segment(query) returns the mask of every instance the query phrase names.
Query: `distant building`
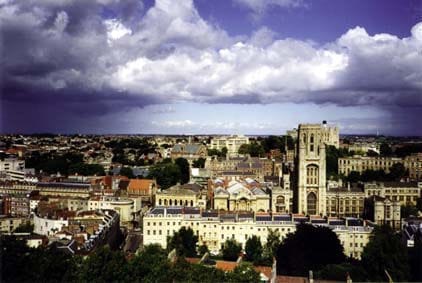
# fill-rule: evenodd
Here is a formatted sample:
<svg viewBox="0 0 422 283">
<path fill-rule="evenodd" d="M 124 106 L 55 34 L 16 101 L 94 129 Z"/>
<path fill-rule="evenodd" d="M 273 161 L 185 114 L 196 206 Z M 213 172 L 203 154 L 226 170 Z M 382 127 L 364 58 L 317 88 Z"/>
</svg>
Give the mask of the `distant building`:
<svg viewBox="0 0 422 283">
<path fill-rule="evenodd" d="M 21 225 L 27 224 L 29 221 L 30 220 L 26 217 L 16 217 L 0 216 L 0 234 L 5 233 L 11 233 L 17 228 Z"/>
<path fill-rule="evenodd" d="M 23 171 L 25 167 L 25 161 L 20 159 L 14 158 L 6 158 L 2 160 L 0 160 L 0 172 L 5 171 L 10 171 L 8 170 L 15 171 Z"/>
<path fill-rule="evenodd" d="M 92 190 L 91 183 L 63 182 L 40 182 L 36 184 L 36 190 L 39 190 L 40 195 L 47 196 L 75 197 L 89 197 Z"/>
<path fill-rule="evenodd" d="M 157 190 L 157 185 L 156 180 L 150 179 L 130 179 L 127 189 L 127 192 L 129 196 L 133 196 L 141 198 L 143 202 L 147 202 L 152 203 L 154 202 L 154 198 Z"/>
<path fill-rule="evenodd" d="M 410 204 L 412 205 L 416 205 L 417 199 L 421 197 L 422 191 L 422 182 L 373 182 L 371 183 L 365 183 L 365 193 L 367 197 L 373 196 L 374 195 L 389 199 L 394 202 L 397 201 L 402 205 Z"/>
<path fill-rule="evenodd" d="M 344 157 L 338 159 L 338 174 L 349 175 L 353 171 L 361 173 L 366 170 L 382 170 L 388 173 L 391 167 L 395 164 L 399 163 L 403 164 L 403 160 L 401 158 L 393 157 L 381 157 L 359 156 L 355 156 L 351 157 Z"/>
<path fill-rule="evenodd" d="M 174 206 L 181 207 L 200 207 L 204 209 L 206 208 L 207 201 L 206 198 L 206 193 L 203 187 L 197 184 L 186 184 L 182 185 L 178 184 L 165 190 L 157 191 L 155 199 L 155 206 L 174 207 Z"/>
<path fill-rule="evenodd" d="M 231 136 L 230 136 L 213 137 L 211 141 L 210 148 L 213 149 L 220 150 L 220 152 L 223 148 L 227 148 L 228 152 L 226 152 L 230 155 L 234 155 L 233 154 L 237 155 L 240 147 L 243 144 L 249 144 L 249 138 L 245 136 L 241 135 L 233 135 Z"/>
<path fill-rule="evenodd" d="M 390 199 L 382 197 L 375 195 L 373 195 L 366 200 L 365 207 L 365 218 L 373 221 L 380 226 L 385 224 L 390 226 L 395 229 L 401 229 L 401 216 L 400 203 L 397 201 L 391 201 Z"/>
<path fill-rule="evenodd" d="M 338 186 L 329 184 L 327 188 L 326 199 L 327 216 L 344 217 L 362 217 L 364 211 L 365 195 L 363 187 L 356 184 L 349 184 L 345 187 Z"/>
<path fill-rule="evenodd" d="M 216 179 L 212 181 L 213 197 L 213 208 L 218 210 L 235 211 L 252 211 L 259 212 L 257 211 L 268 212 L 270 209 L 270 195 L 267 191 L 267 187 L 252 179 L 248 178 L 242 181 L 230 180 L 232 181 Z"/>
<path fill-rule="evenodd" d="M 173 146 L 171 153 L 171 157 L 173 160 L 181 157 L 186 159 L 190 162 L 191 162 L 200 158 L 206 158 L 207 156 L 207 147 L 202 144 L 177 144 Z"/>
<path fill-rule="evenodd" d="M 135 205 L 135 201 L 129 198 L 109 197 L 91 197 L 88 202 L 88 210 L 95 210 L 100 209 L 113 210 L 117 211 L 120 217 L 120 221 L 121 223 L 132 221 L 134 218 L 134 214 L 136 210 Z"/>
</svg>

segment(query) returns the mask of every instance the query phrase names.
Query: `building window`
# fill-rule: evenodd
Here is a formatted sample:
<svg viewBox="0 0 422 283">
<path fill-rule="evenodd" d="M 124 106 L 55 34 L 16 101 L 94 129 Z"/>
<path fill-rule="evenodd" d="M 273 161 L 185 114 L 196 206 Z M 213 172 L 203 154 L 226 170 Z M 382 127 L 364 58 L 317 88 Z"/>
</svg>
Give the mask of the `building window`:
<svg viewBox="0 0 422 283">
<path fill-rule="evenodd" d="M 316 210 L 317 198 L 315 194 L 315 193 L 312 192 L 308 194 L 307 199 L 307 210 L 308 214 L 313 215 L 317 214 L 316 213 Z"/>
</svg>

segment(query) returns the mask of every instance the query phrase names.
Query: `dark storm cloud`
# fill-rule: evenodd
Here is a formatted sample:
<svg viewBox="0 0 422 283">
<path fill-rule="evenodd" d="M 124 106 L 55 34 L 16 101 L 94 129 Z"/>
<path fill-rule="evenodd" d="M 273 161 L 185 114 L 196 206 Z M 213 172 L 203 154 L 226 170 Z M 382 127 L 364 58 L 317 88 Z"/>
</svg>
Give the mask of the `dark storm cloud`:
<svg viewBox="0 0 422 283">
<path fill-rule="evenodd" d="M 1 100 L 3 132 L 26 129 L 66 129 L 86 120 L 107 122 L 105 117 L 147 105 L 178 102 L 260 104 L 292 102 L 297 103 L 335 104 L 341 107 L 363 105 L 378 107 L 391 113 L 391 123 L 409 132 L 420 116 L 419 111 L 422 106 L 422 24 L 414 25 L 409 38 L 401 38 L 387 34 L 369 35 L 364 28 L 357 27 L 348 31 L 334 42 L 321 47 L 312 42 L 290 39 L 276 40 L 274 32 L 264 28 L 256 32 L 266 43 L 262 44 L 254 37 L 232 38 L 224 30 L 207 22 L 200 17 L 191 0 L 180 1 L 160 0 L 147 12 L 140 1 L 99 0 L 95 1 L 69 0 L 50 0 L 28 1 L 0 1 L 0 24 L 2 88 Z"/>
</svg>

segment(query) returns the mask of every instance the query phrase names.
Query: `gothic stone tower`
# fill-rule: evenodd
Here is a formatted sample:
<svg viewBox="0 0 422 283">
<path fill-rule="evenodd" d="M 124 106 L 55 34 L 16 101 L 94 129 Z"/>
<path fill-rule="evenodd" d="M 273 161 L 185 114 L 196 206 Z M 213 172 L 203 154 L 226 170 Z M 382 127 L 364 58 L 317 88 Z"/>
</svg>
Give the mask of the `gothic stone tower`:
<svg viewBox="0 0 422 283">
<path fill-rule="evenodd" d="M 319 124 L 300 124 L 298 132 L 298 164 L 297 168 L 298 172 L 297 197 L 297 212 L 312 215 L 326 215 L 326 159 L 325 144 L 323 138 L 323 126 Z"/>
</svg>

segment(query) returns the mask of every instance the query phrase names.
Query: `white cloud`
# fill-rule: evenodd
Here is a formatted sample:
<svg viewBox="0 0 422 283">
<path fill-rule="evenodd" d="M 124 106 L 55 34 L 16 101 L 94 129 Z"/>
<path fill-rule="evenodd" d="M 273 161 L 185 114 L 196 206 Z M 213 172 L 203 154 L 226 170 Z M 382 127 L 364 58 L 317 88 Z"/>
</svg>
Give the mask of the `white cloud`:
<svg viewBox="0 0 422 283">
<path fill-rule="evenodd" d="M 290 8 L 306 7 L 304 0 L 232 0 L 236 3 L 252 11 L 253 14 L 255 19 L 260 18 L 265 12 L 273 7 Z"/>
<path fill-rule="evenodd" d="M 119 39 L 124 36 L 132 34 L 132 31 L 120 22 L 119 20 L 115 19 L 109 19 L 104 21 L 107 31 L 108 43 L 110 44 L 115 40 Z"/>
<path fill-rule="evenodd" d="M 81 13 L 86 10 L 99 13 L 100 9 L 92 3 L 62 0 L 63 5 L 81 5 L 78 9 L 34 7 L 24 1 L 7 3 L 0 10 L 0 19 L 4 25 L 4 50 L 7 55 L 4 66 L 5 82 L 18 82 L 20 86 L 26 85 L 32 92 L 44 93 L 49 90 L 65 90 L 65 96 L 77 92 L 88 93 L 90 99 L 97 94 L 99 100 L 127 99 L 129 106 L 156 104 L 185 101 L 217 103 L 221 102 L 236 103 L 309 102 L 320 103 L 333 103 L 339 105 L 422 105 L 422 49 L 422 23 L 415 25 L 407 39 L 388 34 L 369 35 L 363 27 L 357 27 L 345 32 L 338 40 L 323 46 L 311 42 L 292 39 L 278 39 L 275 33 L 265 27 L 242 39 L 231 37 L 222 29 L 205 21 L 199 14 L 192 0 L 175 1 L 158 0 L 136 24 L 129 26 L 123 17 L 104 21 L 101 16 Z M 258 2 L 249 0 L 247 5 L 254 7 L 261 5 L 274 5 L 292 7 L 299 5 L 303 1 L 268 1 Z M 100 5 L 119 2 L 114 0 L 108 0 Z M 53 29 L 62 31 L 51 36 Z M 17 68 L 21 72 L 15 76 Z"/>
</svg>

